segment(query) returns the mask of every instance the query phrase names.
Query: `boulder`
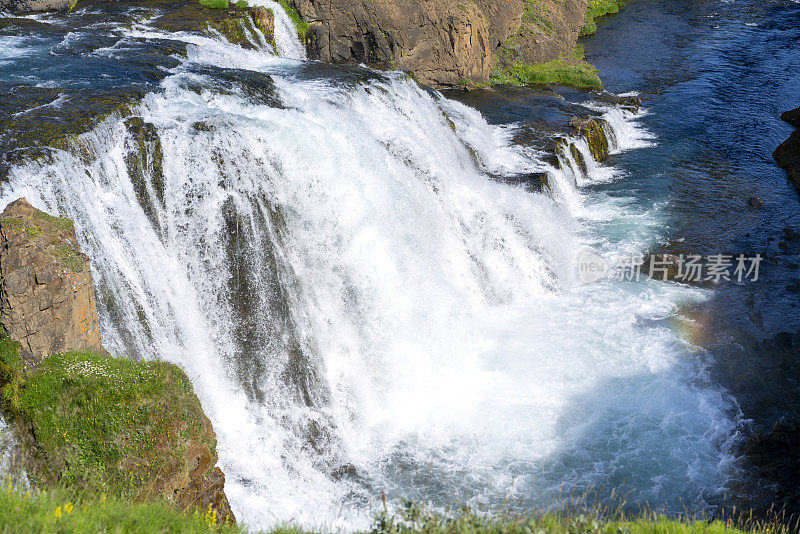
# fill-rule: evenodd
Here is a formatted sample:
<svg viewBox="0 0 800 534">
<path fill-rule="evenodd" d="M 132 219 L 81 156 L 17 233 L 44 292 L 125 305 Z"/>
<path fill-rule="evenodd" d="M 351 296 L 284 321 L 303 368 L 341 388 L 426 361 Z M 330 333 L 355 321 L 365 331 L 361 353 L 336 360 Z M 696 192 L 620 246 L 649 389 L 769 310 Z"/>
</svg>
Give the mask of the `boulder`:
<svg viewBox="0 0 800 534">
<path fill-rule="evenodd" d="M 10 337 L 21 344 L 21 353 L 25 361 L 34 367 L 46 356 L 72 350 L 88 350 L 103 353 L 89 258 L 80 252 L 71 220 L 52 216 L 34 208 L 23 198 L 9 204 L 0 217 L 0 322 Z"/>
</svg>

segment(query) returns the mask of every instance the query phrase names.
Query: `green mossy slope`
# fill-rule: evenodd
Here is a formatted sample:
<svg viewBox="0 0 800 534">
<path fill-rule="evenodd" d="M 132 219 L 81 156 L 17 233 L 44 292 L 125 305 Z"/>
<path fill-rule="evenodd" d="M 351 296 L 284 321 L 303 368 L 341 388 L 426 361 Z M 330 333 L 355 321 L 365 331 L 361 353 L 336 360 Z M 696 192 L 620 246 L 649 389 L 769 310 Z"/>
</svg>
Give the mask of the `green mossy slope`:
<svg viewBox="0 0 800 534">
<path fill-rule="evenodd" d="M 35 486 L 41 488 L 66 488 L 88 495 L 105 495 L 139 501 L 147 499 L 170 499 L 182 511 L 206 506 L 208 498 L 227 516 L 229 511 L 222 495 L 216 462 L 216 437 L 186 375 L 176 366 L 170 363 L 125 360 L 91 353 L 71 353 L 54 355 L 44 359 L 32 376 L 27 376 L 15 343 L 4 337 L 0 342 L 0 384 L 3 410 L 23 438 L 28 473 Z"/>
<path fill-rule="evenodd" d="M 531 85 L 536 84 L 550 84 L 569 85 L 584 88 L 601 88 L 601 82 L 596 68 L 584 62 L 570 62 L 564 59 L 557 59 L 545 63 L 530 65 L 522 63 L 516 63 L 507 68 L 492 73 L 492 83 L 497 84 Z"/>
<path fill-rule="evenodd" d="M 623 0 L 589 0 L 587 8 L 586 19 L 586 23 L 580 31 L 581 36 L 589 35 L 597 31 L 597 27 L 595 19 L 599 17 L 618 12 L 623 4 Z"/>
</svg>

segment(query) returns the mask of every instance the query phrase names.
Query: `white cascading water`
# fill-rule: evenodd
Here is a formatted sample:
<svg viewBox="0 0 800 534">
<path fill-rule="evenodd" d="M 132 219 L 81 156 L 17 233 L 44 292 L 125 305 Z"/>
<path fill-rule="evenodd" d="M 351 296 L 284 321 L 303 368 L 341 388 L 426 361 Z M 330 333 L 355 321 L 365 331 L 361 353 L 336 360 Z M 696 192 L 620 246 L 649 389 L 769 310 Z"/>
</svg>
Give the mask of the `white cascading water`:
<svg viewBox="0 0 800 534">
<path fill-rule="evenodd" d="M 112 118 L 81 138 L 82 154 L 56 151 L 51 159 L 14 168 L 2 193 L 4 203 L 24 195 L 36 206 L 74 219 L 82 248 L 91 258 L 100 301 L 104 344 L 114 354 L 173 361 L 187 371 L 216 430 L 227 493 L 239 519 L 254 527 L 289 521 L 332 528 L 364 525 L 379 494 L 444 503 L 548 505 L 563 486 L 631 488 L 639 499 L 699 506 L 725 487 L 734 459 L 728 454 L 738 417 L 734 402 L 703 379 L 704 356 L 670 329 L 670 317 L 682 303 L 705 299 L 704 292 L 661 283 L 602 282 L 581 287 L 575 277 L 575 255 L 587 245 L 603 253 L 641 252 L 648 243 L 598 233 L 595 222 L 613 220 L 652 235 L 659 222 L 657 210 L 636 213 L 621 199 L 609 199 L 579 190 L 586 181 L 619 179 L 611 168 L 592 165 L 586 176 L 547 167 L 532 150 L 511 144 L 512 127 L 490 127 L 477 111 L 423 90 L 401 73 L 370 74 L 356 83 L 296 76 L 303 63 L 189 34 L 167 35 L 139 25 L 127 36 L 183 39 L 190 43 L 186 60 L 141 105 L 138 112 L 156 131 L 163 177 L 155 173 L 155 156 L 140 166 L 142 185 L 128 173 L 133 140 L 123 120 Z M 259 99 L 240 89 L 219 90 L 208 68 L 236 68 L 266 74 Z M 553 197 L 493 181 L 487 174 L 516 175 L 545 169 L 550 173 Z M 630 116 L 607 110 L 620 151 L 649 141 Z M 278 51 L 297 50 L 289 20 L 276 4 L 267 1 L 277 14 Z M 152 210 L 142 208 L 142 189 L 152 201 Z"/>
</svg>

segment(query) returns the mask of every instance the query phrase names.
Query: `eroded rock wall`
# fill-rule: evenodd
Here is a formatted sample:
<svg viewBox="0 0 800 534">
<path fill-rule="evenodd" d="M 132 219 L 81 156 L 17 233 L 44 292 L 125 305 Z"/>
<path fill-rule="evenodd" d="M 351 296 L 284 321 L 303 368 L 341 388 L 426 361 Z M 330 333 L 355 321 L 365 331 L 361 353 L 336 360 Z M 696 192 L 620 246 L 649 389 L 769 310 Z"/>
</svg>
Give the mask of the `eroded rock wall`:
<svg viewBox="0 0 800 534">
<path fill-rule="evenodd" d="M 36 209 L 23 198 L 9 204 L 0 217 L 0 321 L 12 339 L 20 343 L 23 359 L 33 365 L 40 363 L 45 356 L 72 350 L 86 350 L 103 353 L 89 258 L 80 252 L 72 223 L 69 219 L 54 217 Z"/>
<path fill-rule="evenodd" d="M 292 0 L 304 21 L 310 24 L 307 36 L 308 57 L 332 63 L 364 63 L 370 66 L 413 71 L 421 82 L 434 86 L 454 86 L 466 81 L 481 82 L 488 80 L 493 68 L 516 61 L 539 62 L 570 55 L 576 44 L 579 31 L 585 20 L 586 0 Z"/>
</svg>

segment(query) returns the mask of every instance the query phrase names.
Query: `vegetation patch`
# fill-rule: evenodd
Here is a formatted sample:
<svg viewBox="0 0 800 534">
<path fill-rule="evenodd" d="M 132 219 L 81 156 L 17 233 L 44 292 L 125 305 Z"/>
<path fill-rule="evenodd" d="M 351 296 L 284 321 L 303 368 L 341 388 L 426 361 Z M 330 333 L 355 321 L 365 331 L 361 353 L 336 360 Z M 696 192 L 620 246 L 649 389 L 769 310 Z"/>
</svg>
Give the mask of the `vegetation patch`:
<svg viewBox="0 0 800 534">
<path fill-rule="evenodd" d="M 170 494 L 172 481 L 188 477 L 198 454 L 208 458 L 209 469 L 213 468 L 216 445 L 213 430 L 193 392 L 191 383 L 178 367 L 169 363 L 126 360 L 97 354 L 76 352 L 51 356 L 43 361 L 32 376 L 26 377 L 17 344 L 6 338 L 0 339 L 0 388 L 4 410 L 14 419 L 28 423 L 37 441 L 30 475 L 35 484 L 45 487 L 79 488 L 88 495 L 108 495 L 135 499 Z"/>
<path fill-rule="evenodd" d="M 104 533 L 118 532 L 144 534 L 167 532 L 180 534 L 247 533 L 248 529 L 219 523 L 211 510 L 182 514 L 165 501 L 133 502 L 115 497 L 80 495 L 61 489 L 33 492 L 7 483 L 0 490 L 0 532 L 39 532 L 67 534 Z M 465 509 L 452 515 L 443 515 L 425 510 L 423 506 L 408 503 L 396 515 L 383 512 L 376 515 L 368 534 L 643 534 L 787 534 L 792 531 L 792 526 L 770 521 L 742 520 L 739 527 L 734 520 L 714 520 L 672 519 L 651 514 L 637 518 L 603 519 L 593 512 L 566 514 L 544 514 L 520 516 L 490 516 Z M 313 532 L 295 527 L 278 527 L 263 532 L 271 534 L 304 534 Z"/>
<path fill-rule="evenodd" d="M 569 85 L 582 88 L 601 88 L 602 84 L 597 69 L 593 66 L 584 62 L 573 63 L 561 58 L 544 63 L 532 65 L 517 62 L 506 68 L 495 70 L 491 75 L 491 83 L 498 84 L 531 85 L 536 84 L 552 84 Z"/>
<path fill-rule="evenodd" d="M 211 9 L 226 9 L 230 6 L 228 0 L 199 0 L 200 4 Z"/>
<path fill-rule="evenodd" d="M 50 215 L 42 211 L 36 210 L 35 216 L 48 224 L 53 227 L 59 230 L 65 230 L 70 232 L 74 232 L 74 224 L 71 219 L 58 217 Z"/>
<path fill-rule="evenodd" d="M 4 335 L 0 340 L 0 405 L 4 411 L 13 414 L 18 413 L 20 408 L 20 393 L 24 384 L 25 366 L 19 352 L 19 344 Z"/>
<path fill-rule="evenodd" d="M 234 526 L 219 524 L 212 511 L 199 511 L 183 515 L 165 501 L 137 503 L 111 496 L 77 496 L 73 493 L 62 489 L 46 491 L 31 491 L 6 483 L 0 491 L 0 532 L 76 533 L 168 533 L 185 534 L 238 533 L 245 531 Z"/>
<path fill-rule="evenodd" d="M 533 27 L 550 36 L 554 35 L 554 27 L 552 22 L 548 16 L 550 14 L 546 5 L 540 0 L 526 0 L 522 21 L 529 29 Z"/>
<path fill-rule="evenodd" d="M 597 26 L 595 20 L 597 18 L 608 14 L 617 13 L 621 7 L 624 0 L 589 0 L 587 8 L 586 19 L 586 23 L 582 28 L 580 32 L 581 36 L 589 35 L 597 31 Z"/>
<path fill-rule="evenodd" d="M 414 533 L 437 534 L 536 534 L 540 533 L 575 534 L 730 534 L 759 533 L 784 533 L 793 532 L 794 526 L 777 522 L 752 520 L 742 516 L 740 521 L 728 520 L 673 519 L 652 514 L 644 514 L 639 517 L 627 518 L 620 514 L 620 519 L 603 519 L 598 510 L 558 514 L 552 513 L 516 516 L 504 515 L 498 517 L 478 513 L 465 509 L 453 515 L 443 515 L 425 510 L 421 505 L 406 503 L 403 509 L 396 514 L 381 513 L 377 515 L 370 534 L 410 534 Z"/>
<path fill-rule="evenodd" d="M 298 12 L 291 6 L 287 0 L 279 0 L 280 5 L 289 17 L 296 28 L 298 36 L 302 42 L 305 42 L 307 31 L 309 25 L 303 21 Z"/>
</svg>

